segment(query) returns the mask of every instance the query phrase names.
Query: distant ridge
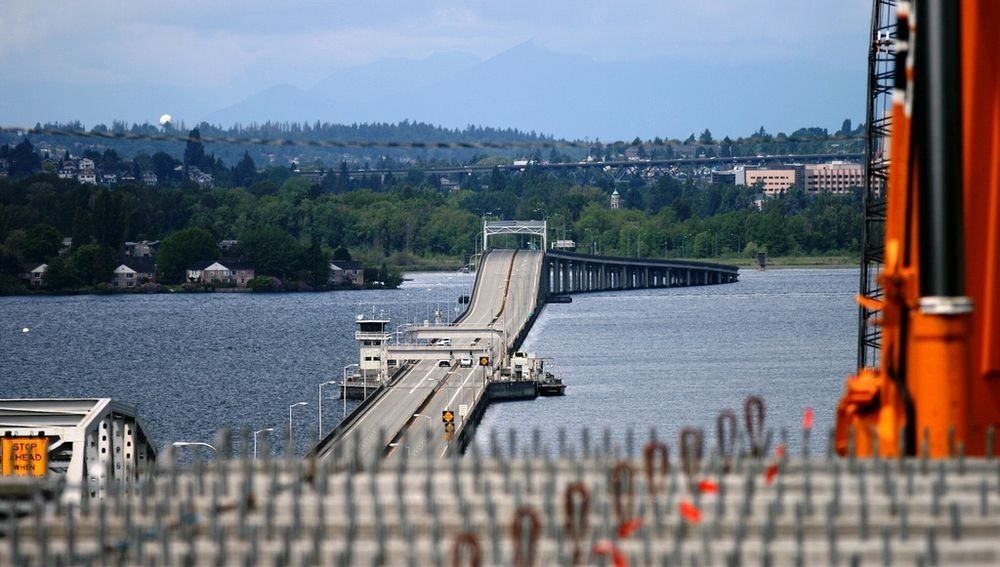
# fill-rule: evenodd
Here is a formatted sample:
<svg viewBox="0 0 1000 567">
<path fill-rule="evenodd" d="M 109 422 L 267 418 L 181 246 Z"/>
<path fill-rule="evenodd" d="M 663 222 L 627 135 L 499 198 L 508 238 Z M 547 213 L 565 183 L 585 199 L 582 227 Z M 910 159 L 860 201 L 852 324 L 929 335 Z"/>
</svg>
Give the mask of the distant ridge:
<svg viewBox="0 0 1000 567">
<path fill-rule="evenodd" d="M 397 122 L 405 119 L 456 128 L 478 123 L 547 133 L 566 139 L 622 139 L 664 137 L 682 138 L 708 127 L 718 137 L 743 135 L 764 125 L 770 132 L 789 131 L 803 124 L 820 124 L 834 129 L 846 115 L 860 118 L 863 110 L 864 74 L 831 63 L 824 84 L 801 84 L 805 64 L 776 67 L 768 64 L 732 64 L 720 59 L 711 63 L 693 63 L 661 57 L 621 62 L 601 62 L 584 55 L 555 52 L 526 41 L 483 61 L 464 54 L 439 55 L 419 60 L 388 60 L 333 73 L 312 88 L 272 87 L 205 116 L 209 122 L 227 124 L 239 121 L 292 120 L 343 122 Z"/>
</svg>

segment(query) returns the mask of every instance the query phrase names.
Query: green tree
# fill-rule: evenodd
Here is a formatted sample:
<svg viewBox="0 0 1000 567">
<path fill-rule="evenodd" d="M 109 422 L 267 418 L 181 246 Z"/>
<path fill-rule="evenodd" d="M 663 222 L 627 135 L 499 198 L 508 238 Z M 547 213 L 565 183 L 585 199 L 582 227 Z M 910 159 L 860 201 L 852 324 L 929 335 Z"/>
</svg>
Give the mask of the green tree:
<svg viewBox="0 0 1000 567">
<path fill-rule="evenodd" d="M 341 246 L 337 248 L 333 251 L 332 260 L 335 261 L 352 261 L 352 257 L 349 251 L 345 248 Z"/>
<path fill-rule="evenodd" d="M 62 237 L 55 228 L 46 224 L 32 225 L 25 230 L 17 230 L 12 232 L 6 240 L 8 247 L 17 253 L 24 262 L 42 262 L 57 255 L 61 247 Z"/>
<path fill-rule="evenodd" d="M 210 232 L 201 228 L 186 228 L 168 235 L 161 243 L 157 259 L 158 280 L 162 283 L 178 283 L 183 282 L 187 268 L 195 262 L 203 260 L 218 260 L 219 253 L 217 243 Z"/>
<path fill-rule="evenodd" d="M 706 128 L 699 137 L 699 142 L 703 144 L 710 144 L 714 143 L 714 142 L 710 129 Z"/>
<path fill-rule="evenodd" d="M 117 263 L 115 251 L 110 247 L 97 244 L 86 244 L 77 248 L 70 257 L 70 263 L 77 280 L 85 285 L 95 285 L 99 283 L 105 283 L 110 281 Z"/>
<path fill-rule="evenodd" d="M 106 173 L 110 173 L 118 171 L 122 166 L 122 160 L 118 153 L 114 150 L 109 148 L 104 151 L 101 157 L 100 163 L 102 168 Z"/>
<path fill-rule="evenodd" d="M 44 281 L 46 287 L 53 290 L 71 290 L 79 288 L 83 285 L 71 260 L 67 257 L 57 257 L 48 262 L 48 268 L 45 274 Z"/>
<path fill-rule="evenodd" d="M 184 156 L 184 164 L 185 168 L 196 167 L 202 168 L 206 161 L 206 156 L 203 144 L 201 142 L 200 130 L 197 127 L 190 131 L 185 147 Z"/>
<path fill-rule="evenodd" d="M 164 152 L 157 152 L 151 156 L 153 173 L 157 176 L 159 185 L 168 185 L 172 179 L 176 179 L 175 167 L 180 163 L 168 154 Z"/>
<path fill-rule="evenodd" d="M 299 279 L 305 282 L 310 286 L 318 289 L 326 286 L 329 280 L 330 274 L 330 262 L 329 257 L 321 248 L 318 243 L 314 241 L 311 245 L 302 250 L 301 257 L 301 265 L 302 269 L 299 275 Z"/>
<path fill-rule="evenodd" d="M 286 232 L 274 226 L 265 226 L 259 229 L 247 231 L 240 235 L 239 250 L 245 260 L 254 266 L 256 274 L 275 276 L 283 279 L 289 279 L 296 276 L 301 264 L 301 250 L 295 239 Z"/>
<path fill-rule="evenodd" d="M 29 140 L 26 138 L 15 146 L 8 156 L 8 174 L 11 176 L 26 176 L 41 171 L 41 161 Z"/>
<path fill-rule="evenodd" d="M 231 176 L 231 181 L 233 185 L 241 187 L 249 187 L 256 180 L 257 174 L 256 165 L 254 161 L 251 157 L 248 152 L 244 152 L 243 156 L 233 169 Z"/>
</svg>

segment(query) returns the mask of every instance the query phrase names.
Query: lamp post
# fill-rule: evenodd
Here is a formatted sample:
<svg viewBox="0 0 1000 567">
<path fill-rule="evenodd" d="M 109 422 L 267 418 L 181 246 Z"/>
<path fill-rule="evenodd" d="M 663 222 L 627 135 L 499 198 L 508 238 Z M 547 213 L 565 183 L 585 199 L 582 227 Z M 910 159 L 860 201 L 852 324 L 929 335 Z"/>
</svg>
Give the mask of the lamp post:
<svg viewBox="0 0 1000 567">
<path fill-rule="evenodd" d="M 422 417 L 427 418 L 429 423 L 429 427 L 433 427 L 433 422 L 431 417 L 430 416 L 418 413 L 414 413 L 412 417 Z"/>
<path fill-rule="evenodd" d="M 272 432 L 275 428 L 266 428 L 264 429 L 255 431 L 253 435 L 253 443 L 254 441 L 253 450 L 253 459 L 256 460 L 257 458 L 257 438 L 258 434 Z"/>
<path fill-rule="evenodd" d="M 342 420 L 346 415 L 346 402 L 347 398 L 346 383 L 347 378 L 348 370 L 353 367 L 359 367 L 359 363 L 355 363 L 347 365 L 343 368 L 342 385 L 342 390 L 341 392 L 343 403 Z"/>
<path fill-rule="evenodd" d="M 217 449 L 210 444 L 202 442 L 186 442 L 179 441 L 171 443 L 172 447 L 176 448 L 187 447 L 204 447 L 212 450 L 213 456 L 217 455 Z"/>
<path fill-rule="evenodd" d="M 293 432 L 292 411 L 295 407 L 308 405 L 308 402 L 297 402 L 289 406 L 289 444 L 292 448 L 294 453 L 294 439 Z"/>
<path fill-rule="evenodd" d="M 318 423 L 319 427 L 318 436 L 318 440 L 322 440 L 323 432 L 323 418 L 322 401 L 323 399 L 322 394 L 322 390 L 323 386 L 329 385 L 333 385 L 337 383 L 336 381 L 327 381 L 319 385 L 318 410 Z"/>
</svg>

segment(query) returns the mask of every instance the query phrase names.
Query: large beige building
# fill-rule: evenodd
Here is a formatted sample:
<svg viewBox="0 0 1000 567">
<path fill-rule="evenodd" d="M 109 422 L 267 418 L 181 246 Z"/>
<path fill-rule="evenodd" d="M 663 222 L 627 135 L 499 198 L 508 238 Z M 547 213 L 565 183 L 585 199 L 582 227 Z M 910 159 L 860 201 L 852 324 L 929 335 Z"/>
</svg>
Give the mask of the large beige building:
<svg viewBox="0 0 1000 567">
<path fill-rule="evenodd" d="M 791 187 L 796 186 L 796 171 L 793 169 L 769 169 L 749 170 L 745 170 L 745 184 L 748 186 L 760 185 L 766 195 L 777 195 L 785 192 Z"/>
<path fill-rule="evenodd" d="M 810 193 L 821 192 L 846 193 L 851 187 L 864 187 L 864 165 L 841 162 L 832 162 L 824 164 L 811 164 L 805 166 L 805 190 Z"/>
<path fill-rule="evenodd" d="M 860 164 L 836 161 L 822 164 L 796 164 L 786 165 L 779 168 L 764 169 L 742 168 L 726 171 L 712 171 L 712 184 L 725 184 L 753 186 L 759 185 L 765 195 L 772 196 L 786 192 L 791 187 L 797 187 L 808 193 L 827 192 L 841 194 L 847 193 L 851 188 L 864 186 L 864 166 Z"/>
</svg>

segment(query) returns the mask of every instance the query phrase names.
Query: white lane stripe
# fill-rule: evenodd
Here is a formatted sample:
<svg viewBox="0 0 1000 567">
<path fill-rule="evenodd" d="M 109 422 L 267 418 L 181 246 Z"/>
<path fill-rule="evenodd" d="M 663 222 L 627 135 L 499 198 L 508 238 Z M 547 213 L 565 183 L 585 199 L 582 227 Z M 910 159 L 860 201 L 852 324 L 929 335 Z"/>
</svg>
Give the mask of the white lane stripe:
<svg viewBox="0 0 1000 567">
<path fill-rule="evenodd" d="M 460 386 L 457 388 L 455 393 L 449 401 L 446 407 L 451 408 L 454 402 L 458 395 L 462 393 L 462 390 L 466 384 L 473 375 L 474 373 L 474 368 L 467 376 Z"/>
<path fill-rule="evenodd" d="M 409 392 L 411 394 L 419 387 L 423 384 L 423 383 L 430 375 L 432 373 L 437 369 L 432 367 L 419 382 L 410 389 Z"/>
</svg>

